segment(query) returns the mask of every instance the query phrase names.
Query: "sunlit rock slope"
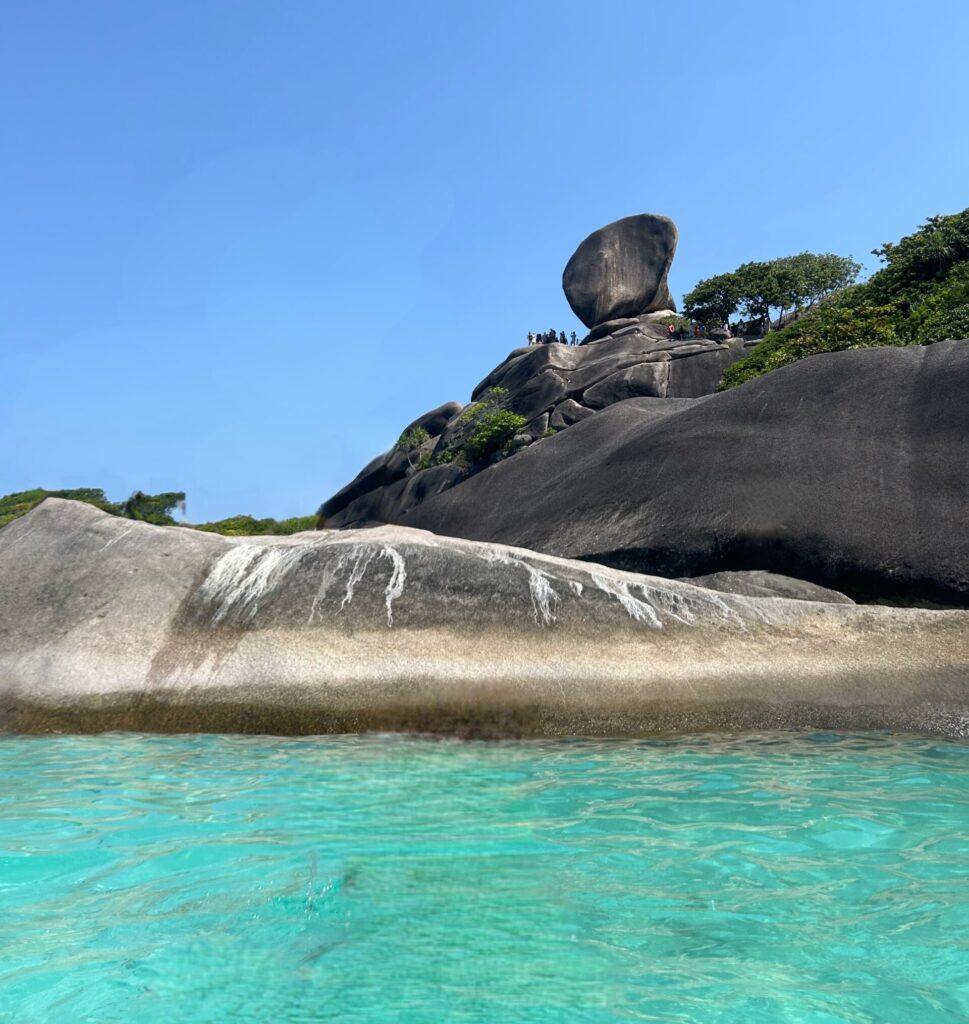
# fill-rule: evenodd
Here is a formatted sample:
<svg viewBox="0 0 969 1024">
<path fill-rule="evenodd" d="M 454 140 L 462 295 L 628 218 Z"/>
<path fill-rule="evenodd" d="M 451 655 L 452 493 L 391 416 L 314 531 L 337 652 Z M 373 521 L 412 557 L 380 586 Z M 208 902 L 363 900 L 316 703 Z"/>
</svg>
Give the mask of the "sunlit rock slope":
<svg viewBox="0 0 969 1024">
<path fill-rule="evenodd" d="M 283 538 L 230 538 L 121 520 L 75 502 L 51 499 L 0 532 L 0 726 L 8 730 L 103 729 L 266 731 L 297 733 L 368 729 L 419 729 L 474 735 L 645 734 L 661 730 L 789 726 L 894 727 L 962 736 L 969 718 L 969 613 L 907 610 L 734 595 L 498 545 L 451 539 L 400 527 L 302 534 Z"/>
</svg>

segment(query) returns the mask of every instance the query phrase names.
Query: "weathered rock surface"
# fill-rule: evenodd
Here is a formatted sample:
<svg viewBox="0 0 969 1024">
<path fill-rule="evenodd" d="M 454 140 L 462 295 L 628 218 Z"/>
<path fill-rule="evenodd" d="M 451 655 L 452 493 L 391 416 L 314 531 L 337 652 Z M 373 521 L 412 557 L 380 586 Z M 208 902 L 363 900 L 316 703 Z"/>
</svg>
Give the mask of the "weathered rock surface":
<svg viewBox="0 0 969 1024">
<path fill-rule="evenodd" d="M 445 423 L 435 419 L 436 439 L 428 450 L 434 460 L 459 450 L 476 428 L 475 405 L 508 409 L 526 418 L 523 435 L 537 441 L 550 429 L 560 432 L 616 402 L 632 397 L 697 398 L 714 393 L 725 368 L 744 355 L 743 345 L 724 346 L 708 340 L 671 341 L 662 325 L 640 318 L 629 321 L 620 331 L 575 348 L 558 344 L 523 347 L 514 351 L 473 389 L 470 408 L 453 403 L 441 408 L 452 413 Z M 418 457 L 390 451 L 367 466 L 357 478 L 332 497 L 320 508 L 328 526 L 337 527 L 379 521 L 394 521 L 432 494 L 460 482 L 468 473 L 454 468 L 433 478 L 441 487 L 406 488 L 405 481 L 432 471 L 417 471 Z M 424 417 L 410 426 L 423 425 Z"/>
<path fill-rule="evenodd" d="M 623 218 L 593 232 L 579 246 L 568 262 L 563 275 L 563 287 L 567 300 L 578 318 L 588 327 L 593 328 L 607 321 L 675 308 L 667 283 L 667 276 L 676 248 L 677 230 L 673 220 L 658 215 L 645 214 Z"/>
<path fill-rule="evenodd" d="M 832 587 L 855 598 L 969 605 L 969 341 L 949 341 L 926 347 L 870 349 L 813 356 L 732 390 L 695 401 L 673 415 L 656 418 L 649 398 L 621 401 L 412 509 L 397 521 L 444 534 L 510 544 L 671 577 L 692 576 L 735 569 L 764 569 Z"/>
<path fill-rule="evenodd" d="M 392 449 L 374 458 L 351 482 L 335 494 L 321 506 L 319 513 L 324 519 L 342 511 L 363 496 L 397 483 L 416 471 L 419 455 L 416 459 L 412 453 Z M 413 421 L 401 432 L 402 436 L 416 429 L 424 429 L 431 439 L 439 437 L 449 423 L 456 418 L 463 408 L 458 402 L 448 402 L 424 414 Z"/>
<path fill-rule="evenodd" d="M 0 530 L 0 729 L 29 731 L 114 729 L 307 733 L 372 729 L 438 730 L 469 735 L 649 734 L 655 731 L 787 727 L 896 728 L 963 737 L 969 728 L 969 614 L 743 597 L 496 545 L 470 543 L 397 527 L 268 538 L 231 538 L 116 519 L 87 505 L 50 498 L 25 517 Z"/>
<path fill-rule="evenodd" d="M 722 572 L 703 576 L 683 579 L 683 581 L 711 590 L 754 597 L 773 597 L 830 603 L 855 604 L 850 598 L 840 592 L 811 583 L 775 573 L 757 570 Z"/>
</svg>

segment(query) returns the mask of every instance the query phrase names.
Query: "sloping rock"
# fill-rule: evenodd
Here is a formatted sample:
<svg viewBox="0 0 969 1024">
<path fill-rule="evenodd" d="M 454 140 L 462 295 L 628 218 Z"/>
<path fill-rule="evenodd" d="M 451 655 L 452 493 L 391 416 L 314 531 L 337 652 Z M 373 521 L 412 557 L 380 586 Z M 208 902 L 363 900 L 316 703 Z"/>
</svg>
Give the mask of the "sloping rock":
<svg viewBox="0 0 969 1024">
<path fill-rule="evenodd" d="M 850 598 L 840 592 L 805 581 L 775 573 L 758 570 L 723 572 L 682 580 L 697 586 L 720 592 L 756 597 L 777 597 L 797 600 L 847 604 L 855 604 Z"/>
<path fill-rule="evenodd" d="M 406 434 L 414 430 L 421 429 L 425 430 L 431 438 L 439 437 L 446 426 L 454 417 L 460 413 L 463 407 L 460 403 L 452 401 L 444 404 L 424 414 L 413 421 L 401 433 Z"/>
<path fill-rule="evenodd" d="M 577 348 L 556 344 L 525 347 L 515 350 L 474 388 L 469 407 L 451 403 L 433 413 L 452 412 L 444 426 L 435 420 L 439 435 L 433 447 L 433 461 L 457 453 L 478 425 L 479 416 L 490 410 L 508 409 L 526 418 L 522 437 L 541 438 L 550 425 L 559 433 L 595 411 L 634 396 L 697 397 L 714 393 L 725 368 L 744 354 L 742 346 L 721 346 L 709 340 L 678 342 L 670 339 L 662 326 L 641 317 L 632 321 L 632 328 Z M 431 494 L 432 488 L 405 488 L 401 482 L 430 470 L 418 470 L 419 458 L 390 452 L 374 461 L 352 482 L 328 500 L 320 509 L 327 526 L 338 527 L 375 521 L 395 521 L 405 511 Z M 465 478 L 467 472 L 445 476 L 449 487 Z M 431 413 L 411 424 L 418 427 Z M 569 414 L 577 407 L 585 411 L 579 415 Z M 406 492 L 408 501 L 397 501 Z"/>
<path fill-rule="evenodd" d="M 663 310 L 675 309 L 667 284 L 667 275 L 676 249 L 677 231 L 674 221 L 662 216 L 643 214 L 618 220 L 590 234 L 579 246 L 568 262 L 563 274 L 563 287 L 567 300 L 578 318 L 588 327 L 593 328 L 607 321 Z"/>
<path fill-rule="evenodd" d="M 894 728 L 961 736 L 969 732 L 969 613 L 876 608 L 743 597 L 492 544 L 477 544 L 395 527 L 272 538 L 232 538 L 117 519 L 81 503 L 50 499 L 0 532 L 0 729 L 33 731 L 114 729 L 302 733 L 380 729 L 436 730 L 471 735 L 639 735 L 672 730 L 799 727 Z"/>
<path fill-rule="evenodd" d="M 421 504 L 399 522 L 451 535 L 519 545 L 546 552 L 674 577 L 740 569 L 765 569 L 835 588 L 855 598 L 969 604 L 969 478 L 967 456 L 969 429 L 969 342 L 951 341 L 925 347 L 871 349 L 813 356 L 727 392 L 708 396 L 670 418 L 643 417 L 650 399 L 622 401 Z"/>
</svg>

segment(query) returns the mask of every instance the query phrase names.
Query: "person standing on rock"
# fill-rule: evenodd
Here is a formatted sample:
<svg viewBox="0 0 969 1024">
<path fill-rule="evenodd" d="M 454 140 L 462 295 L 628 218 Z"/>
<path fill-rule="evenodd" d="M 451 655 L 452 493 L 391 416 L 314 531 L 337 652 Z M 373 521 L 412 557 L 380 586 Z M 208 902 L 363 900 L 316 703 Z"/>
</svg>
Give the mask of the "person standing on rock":
<svg viewBox="0 0 969 1024">
<path fill-rule="evenodd" d="M 700 336 L 700 325 L 697 321 L 694 324 L 694 337 L 698 339 Z"/>
<path fill-rule="evenodd" d="M 675 330 L 673 324 L 669 323 L 666 328 L 668 340 L 673 341 L 675 334 Z"/>
<path fill-rule="evenodd" d="M 535 336 L 533 332 L 529 331 L 527 335 L 528 343 L 529 347 L 530 346 L 534 345 L 535 341 Z"/>
<path fill-rule="evenodd" d="M 568 341 L 564 331 L 559 331 L 559 343 L 564 345 L 568 345 Z"/>
<path fill-rule="evenodd" d="M 570 343 L 573 347 L 577 345 L 577 336 L 575 331 L 572 331 L 570 335 Z"/>
</svg>

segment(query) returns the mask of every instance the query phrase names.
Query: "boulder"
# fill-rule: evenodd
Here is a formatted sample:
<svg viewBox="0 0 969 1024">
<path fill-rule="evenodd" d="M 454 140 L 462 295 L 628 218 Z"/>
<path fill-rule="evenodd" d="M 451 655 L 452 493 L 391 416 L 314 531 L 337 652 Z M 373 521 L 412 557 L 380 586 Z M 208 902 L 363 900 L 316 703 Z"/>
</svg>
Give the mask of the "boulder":
<svg viewBox="0 0 969 1024">
<path fill-rule="evenodd" d="M 743 355 L 743 349 L 720 346 L 710 341 L 671 341 L 664 328 L 645 315 L 631 320 L 627 326 L 606 338 L 576 348 L 555 344 L 519 348 L 513 352 L 474 388 L 470 407 L 451 403 L 414 421 L 407 429 L 429 424 L 434 431 L 433 456 L 436 460 L 458 451 L 476 427 L 475 402 L 509 410 L 526 417 L 525 434 L 539 439 L 549 427 L 554 409 L 564 410 L 552 426 L 559 432 L 611 403 L 639 395 L 697 397 L 714 392 L 725 367 Z M 418 470 L 419 458 L 390 452 L 371 463 L 358 477 L 326 502 L 321 510 L 327 526 L 338 527 L 373 521 L 395 521 L 405 510 L 400 480 L 429 470 Z M 584 414 L 572 417 L 573 406 L 584 408 Z M 407 495 L 428 494 L 420 489 L 410 489 Z M 450 417 L 442 427 L 441 420 L 450 412 Z M 405 509 L 416 507 L 410 500 Z"/>
<path fill-rule="evenodd" d="M 578 318 L 590 329 L 609 321 L 675 308 L 667 284 L 667 276 L 676 248 L 677 230 L 673 220 L 648 213 L 621 219 L 594 232 L 581 243 L 566 265 L 563 275 L 563 287 L 567 300 Z"/>
<path fill-rule="evenodd" d="M 404 524 L 471 539 L 518 545 L 553 554 L 673 577 L 743 569 L 763 569 L 834 588 L 856 599 L 969 606 L 969 476 L 966 457 L 969 421 L 969 341 L 946 341 L 927 347 L 882 348 L 815 355 L 731 390 L 703 398 L 670 416 L 643 415 L 658 399 L 631 399 L 612 406 L 427 501 L 399 520 Z"/>
<path fill-rule="evenodd" d="M 431 438 L 438 437 L 443 431 L 445 427 L 456 415 L 460 413 L 463 407 L 460 403 L 451 401 L 444 404 L 424 414 L 413 421 L 401 433 L 406 434 L 414 430 L 424 429 Z"/>
<path fill-rule="evenodd" d="M 49 499 L 0 531 L 0 730 L 28 732 L 128 730 L 317 734 L 336 731 L 413 730 L 476 736 L 644 735 L 673 731 L 798 728 L 897 729 L 964 737 L 969 731 L 969 613 L 880 608 L 741 596 L 492 544 L 478 544 L 395 527 L 239 539 L 121 519 L 80 503 Z"/>
<path fill-rule="evenodd" d="M 580 404 L 572 399 L 567 399 L 555 407 L 549 419 L 548 426 L 557 431 L 562 430 L 594 414 L 594 410 Z"/>
<path fill-rule="evenodd" d="M 646 362 L 637 364 L 612 374 L 586 390 L 583 394 L 583 401 L 586 406 L 597 410 L 630 398 L 645 397 L 666 397 L 667 386 L 669 378 L 670 360 L 661 362 Z"/>
</svg>

